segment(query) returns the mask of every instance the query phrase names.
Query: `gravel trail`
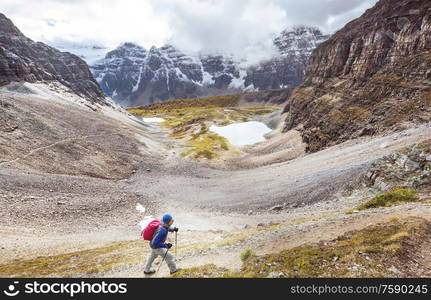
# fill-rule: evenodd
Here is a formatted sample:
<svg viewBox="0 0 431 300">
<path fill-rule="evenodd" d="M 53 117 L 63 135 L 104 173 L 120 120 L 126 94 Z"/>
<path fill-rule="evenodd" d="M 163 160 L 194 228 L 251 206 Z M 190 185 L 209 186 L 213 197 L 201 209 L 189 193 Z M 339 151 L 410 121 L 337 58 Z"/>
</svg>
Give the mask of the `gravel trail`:
<svg viewBox="0 0 431 300">
<path fill-rule="evenodd" d="M 346 142 L 319 152 L 300 156 L 292 160 L 255 168 L 238 169 L 234 163 L 223 167 L 188 161 L 181 158 L 179 145 L 167 137 L 167 132 L 155 126 L 148 126 L 124 117 L 120 120 L 113 117 L 101 118 L 90 112 L 75 112 L 81 119 L 78 125 L 72 115 L 59 131 L 65 136 L 47 138 L 44 146 L 37 142 L 32 142 L 36 147 L 31 148 L 27 145 L 14 158 L 2 163 L 0 170 L 0 199 L 3 205 L 0 215 L 1 235 L 0 264 L 15 259 L 49 255 L 94 247 L 111 242 L 137 239 L 139 232 L 138 223 L 144 216 L 135 209 L 138 202 L 147 208 L 147 214 L 159 215 L 166 212 L 174 214 L 177 223 L 186 233 L 183 237 L 192 240 L 197 233 L 203 240 L 218 237 L 216 231 L 229 232 L 264 222 L 281 222 L 337 213 L 354 203 L 338 201 L 336 194 L 354 180 L 370 163 L 384 155 L 418 142 L 431 138 L 431 125 L 427 124 L 385 136 L 363 138 Z M 222 251 L 204 253 L 195 263 L 219 261 L 221 265 L 238 264 L 237 254 L 239 247 L 228 256 L 229 248 Z M 113 162 L 121 173 L 111 174 L 114 179 L 85 175 L 88 169 L 95 168 L 96 161 L 99 174 L 110 171 L 109 164 Z M 69 151 L 73 145 L 77 156 L 76 161 L 68 162 L 68 168 L 63 168 L 63 161 L 54 158 L 61 151 Z M 312 231 L 323 232 L 330 228 L 326 219 L 309 225 L 314 229 L 308 231 L 311 237 Z M 47 105 L 51 113 L 58 117 L 70 111 L 60 106 L 48 105 L 40 101 L 39 105 Z M 135 271 L 125 269 L 125 273 L 110 273 L 114 276 L 140 276 L 138 265 Z M 272 213 L 269 209 L 276 205 L 281 205 L 286 209 L 279 213 Z M 290 237 L 303 233 L 300 226 L 291 228 Z M 36 169 L 38 159 L 50 172 Z M 79 127 L 80 137 L 70 139 L 71 133 Z M 36 115 L 40 123 L 45 121 L 42 110 Z M 192 265 L 192 260 L 184 258 L 184 265 Z M 36 129 L 21 127 L 29 132 L 40 132 Z M 17 99 L 24 102 L 20 109 L 28 109 L 23 99 Z M 126 154 L 122 152 L 125 146 L 130 148 Z M 315 239 L 321 238 L 320 234 L 314 234 Z M 255 246 L 260 244 L 257 240 L 252 242 Z M 12 142 L 14 137 L 5 135 Z M 356 226 L 353 218 L 351 227 Z M 429 212 L 429 206 L 422 211 Z M 342 222 L 335 225 L 344 227 Z M 58 169 L 64 171 L 60 176 Z"/>
</svg>

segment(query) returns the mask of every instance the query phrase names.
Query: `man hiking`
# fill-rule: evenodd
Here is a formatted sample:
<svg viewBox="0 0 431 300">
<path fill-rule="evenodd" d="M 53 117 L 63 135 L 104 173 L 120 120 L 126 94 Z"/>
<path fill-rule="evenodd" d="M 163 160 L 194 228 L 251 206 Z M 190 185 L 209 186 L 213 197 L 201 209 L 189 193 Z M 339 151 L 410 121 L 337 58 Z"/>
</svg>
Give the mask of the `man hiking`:
<svg viewBox="0 0 431 300">
<path fill-rule="evenodd" d="M 168 232 L 178 232 L 178 228 L 172 226 L 174 221 L 171 215 L 165 214 L 162 218 L 159 226 L 155 231 L 152 239 L 150 242 L 151 252 L 147 260 L 144 271 L 144 274 L 149 275 L 153 274 L 157 271 L 151 268 L 152 264 L 158 255 L 165 259 L 170 270 L 171 275 L 172 274 L 177 272 L 181 269 L 177 269 L 174 257 L 168 250 L 172 247 L 172 243 L 166 243 Z"/>
</svg>

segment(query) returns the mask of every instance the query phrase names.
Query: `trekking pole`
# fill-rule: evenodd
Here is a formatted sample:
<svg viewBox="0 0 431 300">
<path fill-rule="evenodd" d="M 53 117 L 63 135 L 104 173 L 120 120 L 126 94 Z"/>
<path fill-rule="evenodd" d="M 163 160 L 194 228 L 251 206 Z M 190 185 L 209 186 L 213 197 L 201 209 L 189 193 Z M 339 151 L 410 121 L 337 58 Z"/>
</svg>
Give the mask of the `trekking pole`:
<svg viewBox="0 0 431 300">
<path fill-rule="evenodd" d="M 167 247 L 167 250 L 162 260 L 162 261 L 159 266 L 156 272 L 157 274 L 166 257 L 169 250 Z"/>
<path fill-rule="evenodd" d="M 177 230 L 175 233 L 175 259 L 177 259 Z"/>
</svg>

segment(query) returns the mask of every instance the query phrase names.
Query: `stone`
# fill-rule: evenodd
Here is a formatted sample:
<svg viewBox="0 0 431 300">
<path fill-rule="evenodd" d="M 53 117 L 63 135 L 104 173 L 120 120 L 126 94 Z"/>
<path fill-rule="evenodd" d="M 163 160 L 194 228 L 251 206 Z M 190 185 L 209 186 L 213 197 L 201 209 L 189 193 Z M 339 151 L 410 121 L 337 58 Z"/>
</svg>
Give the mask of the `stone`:
<svg viewBox="0 0 431 300">
<path fill-rule="evenodd" d="M 388 268 L 389 271 L 395 274 L 401 274 L 401 271 L 396 268 L 395 266 L 390 266 L 392 267 Z"/>
<path fill-rule="evenodd" d="M 374 186 L 380 190 L 381 191 L 385 191 L 390 189 L 391 187 L 391 185 L 389 183 L 385 182 L 383 178 L 377 178 L 374 183 Z"/>
<path fill-rule="evenodd" d="M 412 149 L 418 149 L 416 145 L 411 146 L 400 150 L 399 151 L 383 157 L 374 162 L 365 173 L 361 176 L 360 181 L 361 185 L 373 188 L 377 193 L 386 192 L 394 188 L 417 189 L 429 186 L 431 183 L 430 177 L 431 171 L 429 162 L 425 160 L 426 156 L 425 153 L 429 153 L 431 149 L 431 141 L 426 141 L 421 143 L 421 151 L 412 151 Z M 370 174 L 378 174 L 378 177 L 374 181 L 370 180 Z M 403 153 L 410 153 L 407 156 Z"/>
<path fill-rule="evenodd" d="M 270 272 L 267 277 L 268 278 L 281 278 L 285 276 L 286 275 L 282 272 L 278 272 L 276 271 L 274 272 Z"/>
<path fill-rule="evenodd" d="M 282 205 L 277 205 L 272 207 L 268 210 L 273 211 L 279 211 L 283 210 L 284 206 Z"/>
<path fill-rule="evenodd" d="M 431 36 L 431 20 L 428 15 L 431 8 L 431 1 L 415 1 L 394 0 L 390 1 L 379 1 L 358 18 L 350 22 L 334 34 L 325 42 L 317 46 L 310 56 L 304 81 L 288 100 L 283 111 L 286 115 L 283 133 L 302 125 L 301 133 L 307 152 L 315 152 L 361 135 L 370 135 L 393 132 L 402 128 L 403 124 L 421 124 L 429 122 L 429 117 L 425 107 L 430 106 L 423 94 L 411 88 L 413 86 L 429 86 L 429 42 L 426 37 Z M 405 60 L 405 53 L 415 53 L 409 60 Z M 410 110 L 408 104 L 414 102 L 416 106 Z M 409 14 L 412 9 L 418 10 L 418 14 Z M 403 26 L 393 26 L 402 22 Z M 419 23 L 421 30 L 416 30 Z M 407 16 L 408 22 L 404 22 Z M 402 79 L 402 85 L 398 84 Z"/>
<path fill-rule="evenodd" d="M 410 160 L 406 160 L 404 166 L 406 171 L 408 171 L 412 172 L 416 171 L 420 169 L 420 164 L 414 161 L 409 159 Z"/>
</svg>

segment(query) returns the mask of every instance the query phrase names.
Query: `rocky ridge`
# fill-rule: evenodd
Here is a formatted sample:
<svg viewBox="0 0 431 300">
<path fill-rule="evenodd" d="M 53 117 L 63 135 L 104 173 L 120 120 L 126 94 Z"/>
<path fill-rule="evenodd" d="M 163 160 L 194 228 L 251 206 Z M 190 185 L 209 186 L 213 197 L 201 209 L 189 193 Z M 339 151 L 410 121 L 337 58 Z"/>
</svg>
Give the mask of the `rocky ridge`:
<svg viewBox="0 0 431 300">
<path fill-rule="evenodd" d="M 35 42 L 24 36 L 16 26 L 5 15 L 0 13 L 0 86 L 6 85 L 12 82 L 17 82 L 21 81 L 33 83 L 40 82 L 58 82 L 65 86 L 74 93 L 87 99 L 101 104 L 105 104 L 105 96 L 92 75 L 86 63 L 80 58 L 68 52 L 62 52 L 41 42 Z"/>
<path fill-rule="evenodd" d="M 305 80 L 288 102 L 284 110 L 287 114 L 284 131 L 287 131 L 303 124 L 302 134 L 303 139 L 308 145 L 307 150 L 313 152 L 352 138 L 399 130 L 430 121 L 431 87 L 431 2 L 410 0 L 381 0 L 372 8 L 368 10 L 359 18 L 349 23 L 325 42 L 319 45 L 310 57 Z"/>
<path fill-rule="evenodd" d="M 367 187 L 371 187 L 379 191 L 388 191 L 395 188 L 413 188 L 422 191 L 429 191 L 431 187 L 431 139 L 427 141 L 405 148 L 400 151 L 395 152 L 376 161 L 369 167 L 366 173 L 362 176 L 360 180 L 363 186 Z"/>
<path fill-rule="evenodd" d="M 246 91 L 288 88 L 294 87 L 302 82 L 308 58 L 312 50 L 328 37 L 315 28 L 301 26 L 295 28 L 291 31 L 286 30 L 274 39 L 274 45 L 277 50 L 276 56 L 270 60 L 264 61 L 256 65 L 246 67 L 247 62 L 235 60 L 233 57 L 213 54 L 185 54 L 171 45 L 166 45 L 160 48 L 154 47 L 148 50 L 134 43 L 124 43 L 114 50 L 108 53 L 104 59 L 92 65 L 91 70 L 106 95 L 110 96 L 119 103 L 129 106 L 141 105 L 176 98 L 190 98 L 231 94 Z"/>
</svg>

